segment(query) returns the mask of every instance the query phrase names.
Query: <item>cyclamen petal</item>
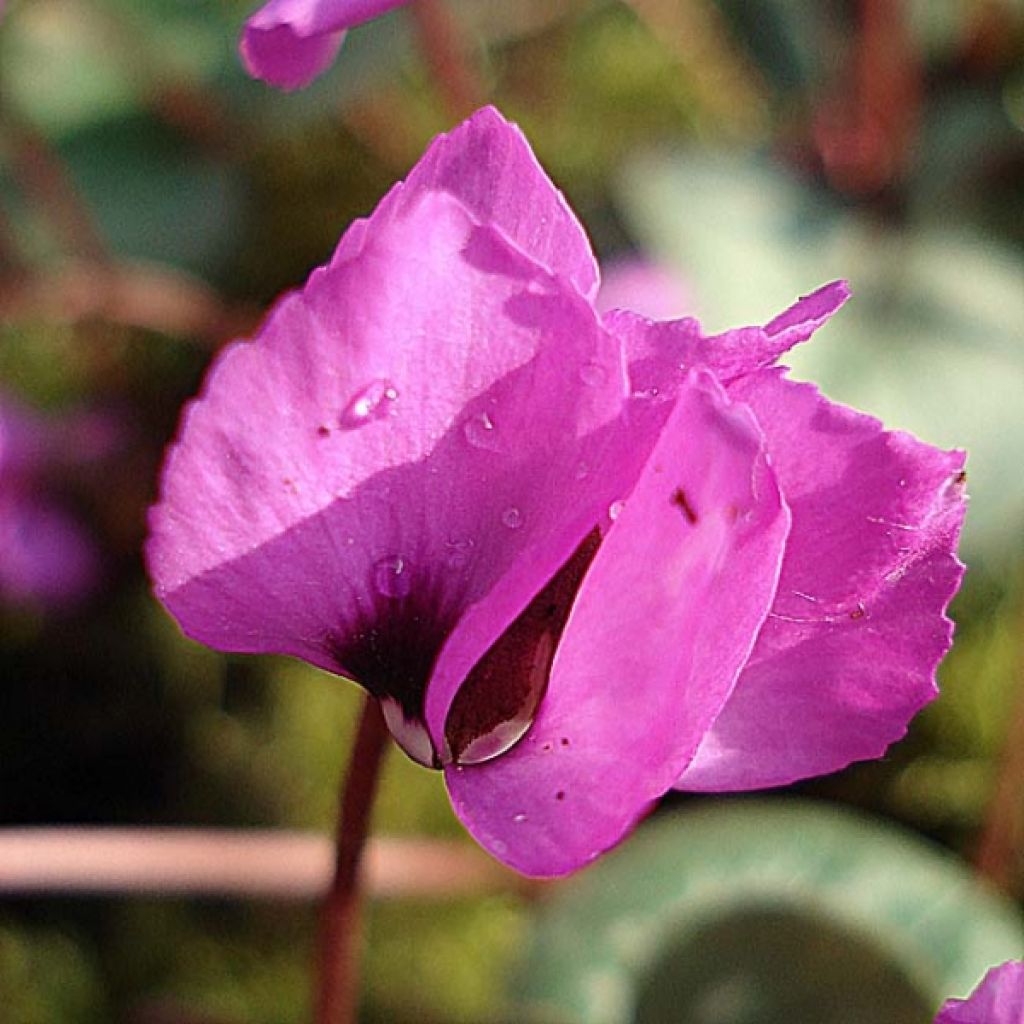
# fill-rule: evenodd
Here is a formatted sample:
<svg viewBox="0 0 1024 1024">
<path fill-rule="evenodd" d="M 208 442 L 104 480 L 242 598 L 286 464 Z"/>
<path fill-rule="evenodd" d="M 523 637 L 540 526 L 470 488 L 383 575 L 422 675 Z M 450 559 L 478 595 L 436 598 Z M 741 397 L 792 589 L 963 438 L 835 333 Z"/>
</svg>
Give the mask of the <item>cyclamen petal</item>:
<svg viewBox="0 0 1024 1024">
<path fill-rule="evenodd" d="M 935 1020 L 934 1024 L 1022 1024 L 1024 1020 L 1024 961 L 1011 961 L 991 969 L 973 993 L 966 999 L 951 999 L 945 1003 Z"/>
<path fill-rule="evenodd" d="M 244 29 L 240 49 L 243 62 L 251 75 L 283 89 L 292 90 L 307 85 L 328 67 L 338 52 L 346 30 L 376 17 L 409 0 L 270 0 L 249 18 Z"/>
<path fill-rule="evenodd" d="M 685 382 L 679 400 L 639 479 L 590 565 L 553 660 L 548 690 L 527 738 L 503 756 L 476 766 L 448 766 L 446 777 L 456 811 L 480 842 L 519 870 L 532 875 L 554 875 L 573 870 L 613 845 L 675 780 L 718 713 L 746 659 L 772 599 L 789 525 L 789 515 L 765 459 L 763 437 L 748 409 L 730 404 L 710 374 Z"/>
<path fill-rule="evenodd" d="M 167 461 L 162 504 L 154 511 L 149 556 L 159 593 L 190 636 L 226 650 L 286 652 L 355 677 L 373 693 L 399 701 L 408 719 L 419 719 L 430 669 L 442 644 L 468 606 L 481 603 L 499 580 L 513 618 L 576 546 L 608 504 L 602 488 L 577 475 L 582 439 L 620 412 L 626 387 L 617 348 L 582 300 L 488 229 L 477 227 L 449 196 L 435 193 L 368 239 L 359 258 L 314 275 L 304 292 L 284 300 L 257 343 L 229 348 L 210 376 L 204 398 L 187 413 L 181 441 Z"/>
<path fill-rule="evenodd" d="M 764 327 L 752 326 L 734 329 L 705 337 L 697 320 L 690 318 L 655 323 L 628 311 L 614 310 L 605 315 L 606 326 L 624 339 L 634 388 L 640 391 L 671 389 L 684 368 L 694 366 L 708 367 L 721 381 L 726 382 L 771 365 L 789 349 L 809 339 L 849 299 L 849 289 L 845 281 L 835 281 L 802 298 Z"/>
<path fill-rule="evenodd" d="M 219 356 L 168 457 L 146 551 L 157 593 L 188 634 L 224 650 L 289 653 L 354 679 L 381 700 L 391 732 L 412 758 L 443 769 L 457 815 L 491 853 L 530 875 L 562 875 L 612 847 L 673 784 L 726 789 L 798 778 L 881 752 L 934 690 L 934 666 L 950 641 L 943 609 L 960 575 L 952 550 L 962 514 L 961 458 L 896 434 L 764 369 L 786 348 L 805 339 L 846 300 L 845 284 L 827 285 L 763 327 L 705 337 L 692 319 L 658 324 L 624 311 L 595 312 L 598 276 L 586 235 L 516 129 L 487 109 L 434 143 L 406 180 L 342 237 L 331 263 L 278 305 L 253 343 L 232 345 Z M 819 618 L 792 623 L 794 590 L 814 597 Z"/>
<path fill-rule="evenodd" d="M 776 369 L 745 376 L 729 388 L 730 396 L 749 405 L 765 433 L 774 468 L 794 517 L 776 599 L 735 691 L 680 783 L 680 788 L 719 791 L 773 786 L 839 769 L 854 760 L 878 757 L 903 734 L 911 715 L 936 696 L 935 669 L 951 642 L 952 624 L 943 614 L 961 579 L 963 568 L 953 553 L 963 518 L 963 454 L 932 449 L 906 434 L 885 432 L 876 420 L 827 401 L 812 386 L 786 381 Z"/>
</svg>

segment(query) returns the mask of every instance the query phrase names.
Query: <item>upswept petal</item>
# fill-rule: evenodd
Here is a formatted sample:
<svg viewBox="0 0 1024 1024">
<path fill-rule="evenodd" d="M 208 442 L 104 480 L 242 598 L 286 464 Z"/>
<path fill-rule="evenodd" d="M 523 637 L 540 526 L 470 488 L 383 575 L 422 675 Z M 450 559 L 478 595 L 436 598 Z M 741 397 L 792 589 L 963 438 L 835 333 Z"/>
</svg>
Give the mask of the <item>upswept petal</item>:
<svg viewBox="0 0 1024 1024">
<path fill-rule="evenodd" d="M 378 671 L 413 677 L 418 701 L 438 648 L 465 610 L 496 589 L 512 593 L 502 606 L 513 618 L 564 562 L 600 516 L 605 499 L 589 474 L 579 472 L 583 440 L 620 415 L 626 389 L 620 345 L 602 330 L 587 302 L 492 231 L 477 225 L 451 196 L 427 192 L 417 205 L 366 232 L 360 256 L 314 273 L 303 292 L 284 299 L 254 343 L 233 345 L 220 356 L 201 397 L 185 413 L 179 441 L 168 456 L 147 553 L 157 592 L 189 635 L 221 650 L 286 652 L 355 677 L 372 691 L 387 695 L 401 680 L 373 678 Z"/>
<path fill-rule="evenodd" d="M 409 0 L 270 0 L 247 20 L 240 45 L 241 56 L 248 73 L 282 89 L 292 90 L 306 86 L 332 62 L 343 40 L 345 31 L 403 4 Z"/>
<path fill-rule="evenodd" d="M 698 321 L 691 318 L 656 323 L 618 309 L 605 315 L 605 325 L 625 343 L 634 390 L 644 392 L 656 392 L 671 387 L 682 371 L 693 366 L 708 367 L 724 383 L 772 364 L 790 348 L 809 339 L 849 298 L 849 289 L 845 281 L 835 281 L 802 298 L 763 327 L 751 326 L 734 329 L 715 335 L 705 336 Z"/>
<path fill-rule="evenodd" d="M 952 624 L 943 614 L 963 575 L 953 551 L 964 513 L 962 453 L 939 451 L 901 432 L 885 432 L 878 421 L 826 400 L 813 386 L 787 381 L 779 370 L 765 370 L 733 383 L 729 396 L 750 406 L 764 431 L 773 466 L 794 518 L 775 602 L 735 690 L 679 784 L 680 788 L 707 791 L 737 790 L 777 785 L 838 769 L 855 760 L 876 757 L 904 733 L 910 717 L 936 695 L 934 672 L 951 642 Z"/>
<path fill-rule="evenodd" d="M 599 270 L 586 233 L 564 197 L 544 171 L 518 126 L 507 121 L 494 107 L 484 107 L 451 131 L 436 138 L 403 182 L 392 188 L 368 221 L 358 221 L 340 242 L 333 261 L 338 262 L 357 255 L 367 223 L 378 225 L 396 216 L 400 216 L 426 192 L 442 191 L 456 197 L 476 220 L 499 231 L 520 250 L 549 271 L 566 279 L 585 297 L 593 298 L 599 286 Z"/>
<path fill-rule="evenodd" d="M 1020 1024 L 1024 1019 L 1024 961 L 1011 961 L 991 969 L 974 992 L 965 1000 L 953 999 L 946 1002 L 935 1020 L 934 1024 Z"/>
<path fill-rule="evenodd" d="M 675 781 L 730 692 L 771 603 L 790 518 L 765 457 L 762 436 L 748 409 L 729 401 L 710 374 L 682 381 L 679 399 L 637 483 L 605 537 L 583 581 L 552 663 L 549 685 L 533 726 L 520 742 L 498 758 L 478 765 L 448 765 L 444 771 L 455 810 L 478 841 L 503 861 L 529 875 L 562 875 L 583 865 L 614 844 Z"/>
</svg>

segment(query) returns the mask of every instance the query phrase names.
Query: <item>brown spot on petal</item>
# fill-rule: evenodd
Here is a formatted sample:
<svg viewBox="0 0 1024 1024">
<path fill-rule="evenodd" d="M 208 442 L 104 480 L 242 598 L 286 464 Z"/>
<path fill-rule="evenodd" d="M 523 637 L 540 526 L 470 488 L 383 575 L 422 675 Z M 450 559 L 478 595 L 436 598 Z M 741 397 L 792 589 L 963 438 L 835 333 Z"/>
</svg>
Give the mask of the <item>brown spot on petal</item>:
<svg viewBox="0 0 1024 1024">
<path fill-rule="evenodd" d="M 562 568 L 474 666 L 454 698 L 445 723 L 445 738 L 451 762 L 478 763 L 498 755 L 518 741 L 530 726 L 546 689 L 552 660 L 579 587 L 600 543 L 600 532 L 596 528 L 581 543 Z"/>
<path fill-rule="evenodd" d="M 954 483 L 961 485 L 965 484 L 967 480 L 967 470 L 960 470 L 954 477 Z"/>
<path fill-rule="evenodd" d="M 698 516 L 687 495 L 682 487 L 677 487 L 673 492 L 670 499 L 671 503 L 681 510 L 688 523 L 695 526 L 698 521 Z"/>
</svg>

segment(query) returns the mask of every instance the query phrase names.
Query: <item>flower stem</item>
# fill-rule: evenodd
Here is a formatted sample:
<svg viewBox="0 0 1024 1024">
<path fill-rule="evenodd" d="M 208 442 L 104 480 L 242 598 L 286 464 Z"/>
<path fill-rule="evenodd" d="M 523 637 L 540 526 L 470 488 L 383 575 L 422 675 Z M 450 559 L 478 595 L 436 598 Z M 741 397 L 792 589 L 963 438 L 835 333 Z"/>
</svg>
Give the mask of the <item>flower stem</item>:
<svg viewBox="0 0 1024 1024">
<path fill-rule="evenodd" d="M 1019 663 L 1015 681 L 1016 687 L 1001 758 L 998 766 L 993 792 L 974 859 L 977 872 L 1012 897 L 1019 882 L 1019 859 L 1024 842 L 1024 798 L 1021 793 L 1024 780 L 1024 646 L 1018 652 Z"/>
<path fill-rule="evenodd" d="M 361 904 L 359 882 L 361 856 L 366 841 L 371 809 L 388 737 L 388 732 L 376 699 L 366 696 L 347 773 L 341 793 L 336 839 L 336 855 L 333 881 L 322 906 L 315 1016 L 315 1024 L 352 1024 L 357 1018 Z"/>
<path fill-rule="evenodd" d="M 419 39 L 419 44 L 451 116 L 459 121 L 484 104 L 486 94 L 480 76 L 467 59 L 465 40 L 454 18 L 442 0 L 417 0 L 410 7 Z"/>
</svg>

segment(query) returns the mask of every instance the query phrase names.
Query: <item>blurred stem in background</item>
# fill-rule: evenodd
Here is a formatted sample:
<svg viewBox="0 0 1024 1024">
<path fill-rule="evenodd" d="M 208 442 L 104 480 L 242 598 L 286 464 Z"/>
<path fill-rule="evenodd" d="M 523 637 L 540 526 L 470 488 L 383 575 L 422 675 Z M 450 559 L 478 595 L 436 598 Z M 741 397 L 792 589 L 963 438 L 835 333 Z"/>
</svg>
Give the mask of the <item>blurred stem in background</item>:
<svg viewBox="0 0 1024 1024">
<path fill-rule="evenodd" d="M 875 195 L 885 189 L 902 185 L 913 153 L 919 125 L 922 88 L 920 64 L 908 29 L 905 5 L 891 0 L 861 0 L 858 9 L 858 32 L 845 69 L 836 85 L 833 97 L 821 108 L 815 128 L 816 140 L 830 181 L 839 191 L 861 196 Z"/>
<path fill-rule="evenodd" d="M 315 1024 L 352 1024 L 356 1019 L 359 991 L 360 930 L 361 912 L 360 868 L 370 820 L 373 801 L 389 736 L 378 702 L 368 695 L 364 702 L 342 792 L 338 819 L 334 879 L 323 903 L 315 1012 Z"/>
<path fill-rule="evenodd" d="M 1002 754 L 975 859 L 977 872 L 1012 897 L 1018 896 L 1020 857 L 1024 844 L 1024 642 L 1018 646 L 1014 694 Z M 1024 624 L 1024 604 L 1018 599 L 1015 613 L 1018 620 Z"/>
<path fill-rule="evenodd" d="M 443 0 L 416 0 L 410 8 L 423 55 L 451 117 L 456 121 L 461 120 L 486 103 L 486 91 L 477 70 L 468 59 L 466 41 L 462 31 Z"/>
<path fill-rule="evenodd" d="M 11 169 L 23 192 L 44 213 L 63 244 L 74 257 L 98 266 L 106 265 L 109 257 L 107 247 L 91 214 L 81 200 L 62 162 L 43 135 L 15 112 L 0 91 L 0 132 L 8 150 Z"/>
</svg>

